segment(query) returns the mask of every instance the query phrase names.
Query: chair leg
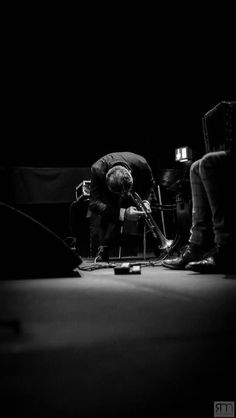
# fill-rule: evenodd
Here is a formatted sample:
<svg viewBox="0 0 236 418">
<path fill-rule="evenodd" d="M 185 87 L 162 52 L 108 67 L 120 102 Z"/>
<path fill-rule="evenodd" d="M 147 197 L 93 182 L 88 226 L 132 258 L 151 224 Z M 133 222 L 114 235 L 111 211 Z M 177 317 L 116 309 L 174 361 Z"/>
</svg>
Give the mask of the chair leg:
<svg viewBox="0 0 236 418">
<path fill-rule="evenodd" d="M 163 233 L 166 237 L 166 231 L 165 226 L 164 215 L 163 210 L 160 210 L 161 214 L 162 225 Z M 162 200 L 160 187 L 161 186 L 157 185 L 158 192 L 159 204 L 162 205 Z"/>
<path fill-rule="evenodd" d="M 119 246 L 118 258 L 121 259 L 122 255 L 122 245 Z M 123 228 L 124 229 L 123 225 L 121 225 L 120 233 L 122 236 L 123 232 Z"/>
<path fill-rule="evenodd" d="M 146 237 L 146 225 L 144 225 L 143 234 L 143 259 L 146 260 L 146 250 L 147 246 Z"/>
</svg>

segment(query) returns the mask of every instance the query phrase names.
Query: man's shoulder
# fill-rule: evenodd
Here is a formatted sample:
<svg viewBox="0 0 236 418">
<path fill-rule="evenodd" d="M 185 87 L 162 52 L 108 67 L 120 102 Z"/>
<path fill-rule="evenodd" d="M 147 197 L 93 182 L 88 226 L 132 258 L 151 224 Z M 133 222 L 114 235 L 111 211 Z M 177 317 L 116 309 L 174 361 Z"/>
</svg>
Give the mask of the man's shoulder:
<svg viewBox="0 0 236 418">
<path fill-rule="evenodd" d="M 125 160 L 130 163 L 139 164 L 147 164 L 147 161 L 144 156 L 141 155 L 136 153 L 130 152 L 125 152 L 121 153 L 124 159 Z"/>
<path fill-rule="evenodd" d="M 107 154 L 102 157 L 95 162 L 91 167 L 93 171 L 100 171 L 107 170 L 109 167 L 119 163 L 124 163 L 133 166 L 144 166 L 148 165 L 146 159 L 142 156 L 138 154 L 129 151 L 126 151 L 122 152 L 115 152 Z"/>
</svg>

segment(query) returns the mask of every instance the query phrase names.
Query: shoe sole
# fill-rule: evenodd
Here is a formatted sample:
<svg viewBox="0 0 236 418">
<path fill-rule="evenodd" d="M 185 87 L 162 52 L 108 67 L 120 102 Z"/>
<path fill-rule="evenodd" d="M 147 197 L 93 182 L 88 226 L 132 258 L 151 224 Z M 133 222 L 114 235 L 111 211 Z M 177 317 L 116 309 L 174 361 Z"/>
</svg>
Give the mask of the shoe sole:
<svg viewBox="0 0 236 418">
<path fill-rule="evenodd" d="M 162 262 L 162 266 L 166 267 L 167 268 L 168 268 L 175 270 L 184 270 L 186 265 L 182 266 L 175 266 L 163 263 Z"/>
</svg>

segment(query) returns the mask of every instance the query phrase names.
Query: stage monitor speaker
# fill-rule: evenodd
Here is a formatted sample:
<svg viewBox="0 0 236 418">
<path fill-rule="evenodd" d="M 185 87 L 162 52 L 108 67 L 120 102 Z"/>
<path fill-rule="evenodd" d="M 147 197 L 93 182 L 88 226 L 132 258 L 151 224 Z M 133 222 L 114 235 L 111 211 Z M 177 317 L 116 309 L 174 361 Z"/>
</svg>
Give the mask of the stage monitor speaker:
<svg viewBox="0 0 236 418">
<path fill-rule="evenodd" d="M 59 237 L 49 229 L 33 218 L 26 214 L 4 203 L 0 203 L 0 222 L 1 258 L 0 271 L 2 279 L 9 278 L 26 278 L 41 277 L 43 278 L 73 276 L 75 275 L 80 276 L 77 269 L 82 261 L 81 257 L 71 250 L 71 248 Z"/>
</svg>

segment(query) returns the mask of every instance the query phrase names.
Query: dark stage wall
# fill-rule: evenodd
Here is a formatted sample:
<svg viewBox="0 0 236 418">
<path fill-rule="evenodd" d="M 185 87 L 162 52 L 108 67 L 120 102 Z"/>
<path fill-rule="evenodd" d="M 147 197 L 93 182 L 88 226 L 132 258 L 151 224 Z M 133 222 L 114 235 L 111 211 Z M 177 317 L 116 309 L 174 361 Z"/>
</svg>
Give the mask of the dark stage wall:
<svg viewBox="0 0 236 418">
<path fill-rule="evenodd" d="M 98 98 L 95 102 L 89 105 L 85 103 L 77 107 L 76 101 L 68 106 L 63 105 L 58 109 L 54 102 L 51 109 L 48 105 L 33 105 L 33 110 L 27 103 L 24 110 L 15 109 L 15 114 L 9 123 L 8 130 L 6 134 L 4 150 L 1 154 L 1 164 L 17 166 L 63 166 L 88 167 L 103 154 L 115 151 L 127 150 L 139 153 L 145 156 L 154 166 L 160 163 L 162 168 L 171 167 L 174 162 L 174 151 L 176 147 L 188 145 L 202 153 L 204 145 L 201 119 L 204 113 L 221 101 L 231 99 L 224 96 L 204 100 L 200 103 L 196 102 L 196 97 L 174 98 L 160 100 L 143 96 L 135 100 L 134 96 L 127 104 L 127 96 L 117 98 L 117 92 L 113 92 L 114 96 L 100 102 Z"/>
<path fill-rule="evenodd" d="M 49 65 L 49 70 L 41 72 L 39 67 L 31 68 L 31 73 L 19 70 L 18 77 L 14 78 L 10 69 L 8 88 L 2 117 L 4 129 L 3 148 L 0 154 L 0 163 L 15 166 L 63 166 L 88 167 L 103 154 L 114 151 L 127 150 L 143 154 L 155 168 L 158 163 L 163 168 L 173 165 L 175 147 L 188 145 L 203 151 L 202 115 L 222 100 L 234 100 L 229 73 L 227 69 L 215 83 L 217 65 L 216 61 L 206 68 L 201 67 L 197 70 L 197 56 L 193 56 L 188 63 L 187 58 L 179 57 L 179 61 L 167 63 L 162 62 L 159 66 L 149 61 L 139 63 L 137 57 L 125 67 L 123 61 L 107 69 L 105 60 L 100 67 L 83 67 L 79 78 L 75 67 L 61 68 L 55 73 Z"/>
<path fill-rule="evenodd" d="M 155 22 L 151 22 L 152 13 L 149 9 L 147 21 L 142 17 L 135 20 L 133 13 L 128 18 L 122 10 L 122 18 L 116 22 L 113 14 L 101 24 L 96 14 L 95 20 L 90 13 L 83 18 L 85 26 L 69 24 L 68 30 L 57 18 L 42 27 L 33 20 L 22 26 L 12 18 L 7 29 L 2 52 L 2 105 L 1 121 L 3 148 L 0 153 L 0 163 L 21 166 L 62 166 L 87 167 L 104 153 L 125 149 L 143 154 L 155 164 L 161 158 L 161 167 L 170 166 L 174 157 L 174 147 L 187 144 L 201 147 L 202 139 L 201 117 L 210 108 L 223 100 L 234 100 L 235 66 L 232 62 L 234 57 L 231 41 L 235 38 L 230 34 L 232 25 L 228 24 L 230 15 L 224 18 L 228 30 L 223 30 L 222 22 L 213 19 L 200 9 L 200 18 L 193 19 L 192 13 L 187 17 L 178 4 L 177 10 L 154 16 Z M 60 25 L 55 31 L 53 27 L 56 22 Z M 214 23 L 214 29 L 208 26 Z"/>
</svg>

